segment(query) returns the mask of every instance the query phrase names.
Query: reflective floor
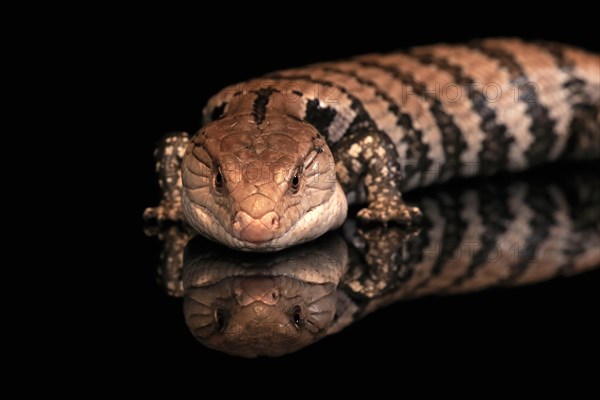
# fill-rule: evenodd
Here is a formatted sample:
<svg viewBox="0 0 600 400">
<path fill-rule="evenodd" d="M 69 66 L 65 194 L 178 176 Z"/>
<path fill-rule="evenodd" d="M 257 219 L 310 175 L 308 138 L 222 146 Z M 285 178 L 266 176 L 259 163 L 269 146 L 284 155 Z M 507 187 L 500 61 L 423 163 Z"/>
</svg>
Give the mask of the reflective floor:
<svg viewBox="0 0 600 400">
<path fill-rule="evenodd" d="M 600 181 L 598 163 L 547 168 L 522 175 L 450 184 L 409 194 L 406 200 L 422 208 L 425 217 L 420 229 L 408 231 L 396 226 L 361 226 L 351 217 L 341 229 L 307 244 L 271 254 L 238 253 L 192 235 L 182 225 L 146 226 L 147 247 L 152 250 L 158 270 L 148 265 L 143 281 L 152 294 L 144 311 L 150 315 L 148 329 L 164 349 L 211 357 L 223 357 L 218 351 L 247 358 L 259 355 L 297 357 L 341 352 L 407 354 L 414 352 L 454 352 L 483 342 L 490 353 L 504 346 L 536 348 L 542 344 L 538 337 L 554 338 L 555 332 L 568 326 L 585 338 L 598 294 L 599 271 L 593 271 L 600 263 Z"/>
</svg>

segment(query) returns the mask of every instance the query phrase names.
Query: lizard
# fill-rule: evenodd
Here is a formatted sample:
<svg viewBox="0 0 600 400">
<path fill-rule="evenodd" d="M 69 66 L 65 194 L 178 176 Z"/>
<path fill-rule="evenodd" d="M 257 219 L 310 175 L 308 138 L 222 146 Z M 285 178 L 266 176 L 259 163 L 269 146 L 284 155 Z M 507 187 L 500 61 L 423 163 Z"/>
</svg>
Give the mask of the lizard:
<svg viewBox="0 0 600 400">
<path fill-rule="evenodd" d="M 260 78 L 229 86 L 210 98 L 203 112 L 203 127 L 191 138 L 185 131 L 168 134 L 158 146 L 156 157 L 163 198 L 159 206 L 145 210 L 144 218 L 185 220 L 196 232 L 231 248 L 247 251 L 275 251 L 314 239 L 340 226 L 346 220 L 348 204 L 367 204 L 356 215 L 362 222 L 419 224 L 421 210 L 404 202 L 403 192 L 463 177 L 488 176 L 504 171 L 522 171 L 555 160 L 600 158 L 600 55 L 567 45 L 548 42 L 527 42 L 514 38 L 481 39 L 466 44 L 435 44 L 387 54 L 370 54 L 343 61 L 322 63 L 272 73 Z"/>
</svg>

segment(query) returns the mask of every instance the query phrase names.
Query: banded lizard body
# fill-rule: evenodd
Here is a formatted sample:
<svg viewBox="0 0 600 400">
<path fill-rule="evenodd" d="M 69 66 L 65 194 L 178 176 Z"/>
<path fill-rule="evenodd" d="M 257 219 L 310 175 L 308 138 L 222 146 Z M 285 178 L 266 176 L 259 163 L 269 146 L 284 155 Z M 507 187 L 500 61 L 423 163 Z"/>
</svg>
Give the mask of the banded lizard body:
<svg viewBox="0 0 600 400">
<path fill-rule="evenodd" d="M 516 39 L 487 39 L 463 45 L 436 45 L 414 48 L 405 52 L 365 55 L 346 61 L 319 64 L 273 73 L 263 78 L 227 87 L 210 99 L 203 112 L 204 126 L 191 139 L 184 132 L 167 135 L 157 151 L 157 167 L 164 196 L 159 207 L 146 209 L 145 217 L 183 219 L 201 234 L 235 249 L 254 251 L 273 251 L 311 240 L 341 225 L 346 217 L 348 202 L 364 202 L 369 204 L 357 214 L 361 220 L 410 224 L 419 219 L 421 211 L 404 203 L 401 192 L 459 177 L 491 175 L 499 171 L 517 171 L 560 159 L 590 159 L 600 157 L 600 56 L 568 46 L 551 43 L 529 43 Z"/>
</svg>

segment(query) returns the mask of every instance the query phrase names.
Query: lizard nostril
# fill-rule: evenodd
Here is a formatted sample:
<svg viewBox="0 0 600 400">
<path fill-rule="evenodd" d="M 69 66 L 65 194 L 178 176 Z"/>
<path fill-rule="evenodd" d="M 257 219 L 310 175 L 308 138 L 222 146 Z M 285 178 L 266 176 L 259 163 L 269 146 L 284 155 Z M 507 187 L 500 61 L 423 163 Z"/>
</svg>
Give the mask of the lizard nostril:
<svg viewBox="0 0 600 400">
<path fill-rule="evenodd" d="M 271 221 L 271 225 L 273 229 L 277 229 L 279 226 L 279 217 L 277 216 L 275 217 L 273 217 Z"/>
</svg>

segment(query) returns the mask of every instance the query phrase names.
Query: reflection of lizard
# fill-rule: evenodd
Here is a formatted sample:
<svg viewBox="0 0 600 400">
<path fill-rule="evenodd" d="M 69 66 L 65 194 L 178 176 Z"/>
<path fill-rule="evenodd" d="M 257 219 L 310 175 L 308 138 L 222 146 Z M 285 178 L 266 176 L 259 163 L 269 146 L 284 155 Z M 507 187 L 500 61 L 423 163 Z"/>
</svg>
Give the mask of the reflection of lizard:
<svg viewBox="0 0 600 400">
<path fill-rule="evenodd" d="M 146 210 L 145 217 L 184 218 L 197 232 L 233 248 L 252 251 L 274 251 L 313 239 L 344 223 L 348 201 L 369 203 L 357 214 L 363 221 L 398 222 L 409 225 L 421 215 L 418 209 L 405 204 L 400 192 L 461 176 L 490 175 L 502 170 L 517 171 L 561 158 L 598 158 L 600 154 L 600 60 L 598 55 L 558 44 L 533 44 L 514 39 L 490 39 L 463 45 L 434 45 L 386 55 L 369 55 L 342 62 L 326 63 L 275 73 L 263 78 L 226 88 L 210 99 L 204 111 L 204 127 L 190 140 L 185 133 L 168 135 L 158 152 L 158 167 L 165 196 L 159 207 Z"/>
<path fill-rule="evenodd" d="M 239 253 L 211 243 L 199 237 L 189 244 L 183 258 L 183 245 L 191 235 L 172 224 L 161 236 L 166 244 L 161 269 L 166 290 L 173 295 L 185 294 L 184 307 L 187 323 L 196 338 L 210 347 L 242 356 L 278 355 L 294 351 L 343 328 L 390 302 L 433 294 L 463 293 L 500 285 L 511 286 L 537 282 L 561 275 L 569 275 L 591 269 L 600 265 L 600 178 L 594 175 L 599 165 L 587 165 L 588 173 L 580 169 L 578 175 L 554 168 L 509 180 L 496 178 L 492 181 L 463 187 L 456 185 L 445 190 L 430 191 L 410 199 L 424 211 L 421 229 L 409 232 L 393 224 L 385 228 L 379 225 L 358 227 L 355 220 L 349 219 L 343 227 L 344 240 L 333 232 L 312 242 L 276 253 L 258 254 Z"/>
</svg>

